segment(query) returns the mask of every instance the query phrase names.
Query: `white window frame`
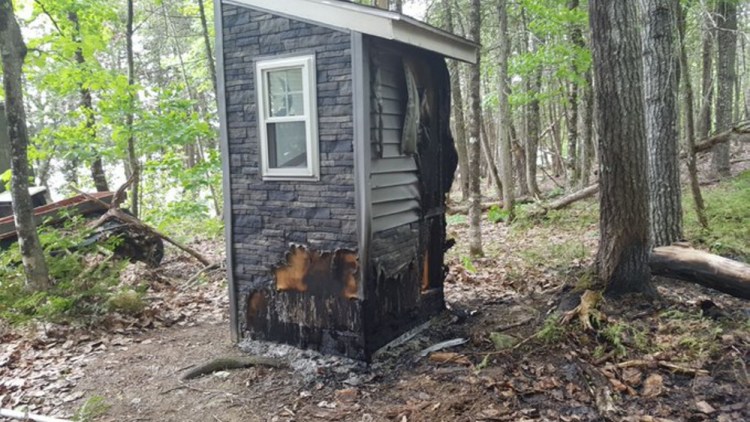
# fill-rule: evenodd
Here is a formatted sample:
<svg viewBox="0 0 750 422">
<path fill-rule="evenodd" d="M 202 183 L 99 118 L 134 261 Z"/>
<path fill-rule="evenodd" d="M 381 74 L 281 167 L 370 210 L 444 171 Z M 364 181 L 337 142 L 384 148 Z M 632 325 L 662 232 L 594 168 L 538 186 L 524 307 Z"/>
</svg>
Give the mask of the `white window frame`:
<svg viewBox="0 0 750 422">
<path fill-rule="evenodd" d="M 320 169 L 319 144 L 318 131 L 315 59 L 313 55 L 299 56 L 261 60 L 256 63 L 256 78 L 260 151 L 262 176 L 264 180 L 319 180 Z M 269 166 L 268 123 L 300 122 L 305 121 L 306 134 L 307 162 L 305 167 L 291 168 L 273 168 Z M 302 68 L 304 115 L 299 116 L 271 117 L 268 87 L 266 76 L 268 72 L 294 68 Z"/>
</svg>

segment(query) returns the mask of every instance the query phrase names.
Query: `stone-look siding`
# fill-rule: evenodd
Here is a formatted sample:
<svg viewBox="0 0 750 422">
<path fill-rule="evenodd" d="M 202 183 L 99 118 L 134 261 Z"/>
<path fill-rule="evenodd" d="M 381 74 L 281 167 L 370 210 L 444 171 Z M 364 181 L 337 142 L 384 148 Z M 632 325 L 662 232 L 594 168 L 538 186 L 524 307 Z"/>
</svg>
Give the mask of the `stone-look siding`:
<svg viewBox="0 0 750 422">
<path fill-rule="evenodd" d="M 354 191 L 351 53 L 351 34 L 261 12 L 225 4 L 223 8 L 225 89 L 229 146 L 233 229 L 234 277 L 237 290 L 238 310 L 241 332 L 248 330 L 247 309 L 248 295 L 264 290 L 270 305 L 264 315 L 268 321 L 262 330 L 294 331 L 292 318 L 283 314 L 291 303 L 278 303 L 280 293 L 274 291 L 272 268 L 282 260 L 292 243 L 306 245 L 314 250 L 331 251 L 343 248 L 355 250 L 357 246 L 355 197 Z M 316 60 L 320 163 L 320 181 L 263 181 L 260 173 L 260 155 L 254 74 L 256 58 L 315 54 Z M 336 300 L 336 304 L 320 302 L 320 306 L 339 308 L 342 314 L 352 315 L 348 302 Z M 320 348 L 319 339 L 296 339 L 300 345 Z M 359 321 L 352 321 L 348 327 L 337 326 L 344 331 L 359 330 Z M 277 324 L 286 324 L 284 330 L 278 329 Z M 259 337 L 273 339 L 261 332 Z"/>
</svg>

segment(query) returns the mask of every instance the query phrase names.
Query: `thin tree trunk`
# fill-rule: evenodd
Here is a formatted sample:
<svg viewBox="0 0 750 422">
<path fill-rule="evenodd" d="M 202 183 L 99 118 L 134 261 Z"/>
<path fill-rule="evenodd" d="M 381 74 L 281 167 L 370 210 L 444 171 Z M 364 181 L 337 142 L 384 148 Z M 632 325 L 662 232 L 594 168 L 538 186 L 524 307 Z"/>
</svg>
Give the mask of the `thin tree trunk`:
<svg viewBox="0 0 750 422">
<path fill-rule="evenodd" d="M 197 114 L 200 113 L 197 103 L 198 98 L 193 89 L 188 78 L 181 48 L 175 37 L 173 35 L 173 46 L 179 60 L 182 78 L 188 92 L 189 98 L 194 102 L 193 106 Z M 218 191 L 213 183 L 208 183 L 208 187 L 211 194 L 214 210 L 217 216 L 221 216 L 222 212 L 218 197 Z M 168 15 L 166 1 L 162 1 L 162 5 L 163 17 L 168 37 L 170 32 L 174 32 Z M 201 138 L 198 138 L 196 144 L 198 153 L 202 152 Z M 200 159 L 205 160 L 204 154 L 200 154 Z M 208 171 L 206 171 L 205 176 L 209 177 Z M 189 157 L 194 154 L 188 154 Z"/>
<path fill-rule="evenodd" d="M 495 187 L 498 201 L 502 201 L 502 184 L 489 141 L 488 133 L 490 132 L 486 127 L 491 120 L 491 118 L 487 118 L 483 115 L 481 125 L 481 153 L 485 158 L 485 162 L 487 166 L 487 170 L 490 176 L 492 183 Z"/>
<path fill-rule="evenodd" d="M 718 29 L 717 44 L 718 48 L 717 75 L 718 82 L 716 112 L 716 131 L 722 131 L 730 128 L 733 120 L 733 92 L 735 84 L 735 70 L 737 35 L 737 4 L 732 0 L 721 0 L 718 5 Z M 712 170 L 718 177 L 730 177 L 730 144 L 718 144 L 714 149 L 712 160 Z"/>
<path fill-rule="evenodd" d="M 23 94 L 22 69 L 27 50 L 14 14 L 11 0 L 0 0 L 0 50 L 2 58 L 3 79 L 6 107 L 5 111 L 8 123 L 8 134 L 10 141 L 12 175 L 11 180 L 11 191 L 15 225 L 18 237 L 26 279 L 27 287 L 34 290 L 48 289 L 51 285 L 48 270 L 34 222 L 32 201 L 28 191 L 29 165 L 27 153 L 28 139 Z"/>
<path fill-rule="evenodd" d="M 580 90 L 577 81 L 571 81 L 568 95 L 568 101 L 570 108 L 568 123 L 568 166 L 569 172 L 568 181 L 568 185 L 571 189 L 576 186 L 580 178 L 580 165 L 578 157 L 579 145 L 578 119 L 579 101 L 579 94 Z M 585 48 L 582 32 L 580 27 L 573 25 L 570 30 L 570 37 L 573 44 L 577 47 L 581 49 Z M 579 6 L 579 0 L 569 0 L 568 5 L 568 10 L 576 10 Z M 576 73 L 578 70 L 574 61 L 571 67 L 572 72 Z"/>
<path fill-rule="evenodd" d="M 204 0 L 197 0 L 198 2 L 200 17 L 203 38 L 209 72 L 211 78 L 215 100 L 218 101 L 218 95 L 216 71 L 214 59 L 211 44 L 207 21 L 204 4 Z"/>
<path fill-rule="evenodd" d="M 479 174 L 480 168 L 480 128 L 481 120 L 480 77 L 480 62 L 481 56 L 479 56 L 476 64 L 470 66 L 470 114 L 468 151 L 470 174 L 471 205 L 469 211 L 470 235 L 469 246 L 471 256 L 483 256 L 481 229 L 481 198 Z M 469 34 L 471 39 L 479 45 L 481 29 L 480 0 L 472 0 L 469 15 Z"/>
<path fill-rule="evenodd" d="M 685 127 L 686 129 L 685 138 L 687 154 L 687 166 L 690 186 L 697 218 L 702 227 L 708 228 L 708 221 L 706 215 L 704 202 L 700 188 L 697 171 L 695 144 L 695 132 L 694 111 L 693 106 L 694 102 L 692 84 L 689 73 L 689 67 L 685 43 L 685 25 L 684 12 L 682 8 L 679 4 L 679 0 L 674 0 L 677 8 L 678 26 L 680 41 L 680 66 L 682 75 L 681 80 L 685 94 L 684 108 L 684 113 L 686 121 Z"/>
<path fill-rule="evenodd" d="M 133 5 L 133 0 L 127 0 L 126 48 L 127 52 L 128 84 L 128 113 L 126 117 L 126 124 L 128 132 L 128 140 L 127 144 L 129 173 L 129 178 L 134 179 L 131 187 L 131 211 L 137 219 L 139 215 L 139 198 L 140 176 L 140 165 L 136 154 L 134 132 L 133 128 L 134 118 L 134 111 L 136 100 L 136 96 L 134 84 L 135 75 L 133 51 L 133 20 L 134 16 Z"/>
<path fill-rule="evenodd" d="M 81 82 L 79 89 L 81 100 L 81 107 L 85 116 L 85 125 L 88 135 L 92 140 L 96 140 L 97 136 L 96 127 L 96 120 L 94 112 L 92 95 L 90 90 Z M 77 12 L 73 11 L 68 13 L 68 20 L 74 25 L 75 31 L 72 40 L 78 44 L 75 53 L 75 60 L 81 70 L 85 69 L 86 61 L 83 52 L 79 19 Z M 101 156 L 97 155 L 93 159 L 90 167 L 91 175 L 97 191 L 101 192 L 109 190 Z"/>
<path fill-rule="evenodd" d="M 583 124 L 583 133 L 581 153 L 581 187 L 588 186 L 590 182 L 591 171 L 595 153 L 594 136 L 593 137 L 594 127 L 593 123 L 594 109 L 594 105 L 593 88 L 591 71 L 590 70 L 585 73 L 584 103 Z"/>
<path fill-rule="evenodd" d="M 675 54 L 674 29 L 675 17 L 671 0 L 641 0 L 645 11 L 644 62 L 644 86 L 646 129 L 648 150 L 651 242 L 655 246 L 669 245 L 682 239 L 682 220 L 681 191 L 678 156 L 677 103 L 679 56 Z"/>
<path fill-rule="evenodd" d="M 507 222 L 513 221 L 514 199 L 513 169 L 509 129 L 512 119 L 508 97 L 509 93 L 508 86 L 508 70 L 510 51 L 510 40 L 508 29 L 507 0 L 498 0 L 497 7 L 499 22 L 498 28 L 499 38 L 499 57 L 498 82 L 499 120 L 498 135 L 503 191 L 503 208 L 508 216 Z"/>
<path fill-rule="evenodd" d="M 713 76 L 714 30 L 713 20 L 707 12 L 702 20 L 702 76 L 701 81 L 702 85 L 701 90 L 701 106 L 695 130 L 697 138 L 706 138 L 711 131 L 712 123 L 713 85 L 714 80 Z"/>
<path fill-rule="evenodd" d="M 468 200 L 469 196 L 469 172 L 468 155 L 466 141 L 466 124 L 464 116 L 463 102 L 463 95 L 461 89 L 461 75 L 460 68 L 456 60 L 449 60 L 448 63 L 453 101 L 452 103 L 453 107 L 452 111 L 453 115 L 455 134 L 454 138 L 459 162 L 460 183 L 462 195 L 462 201 Z M 454 26 L 452 8 L 449 0 L 443 0 L 444 12 L 446 16 L 446 28 L 448 32 L 454 33 Z"/>
<path fill-rule="evenodd" d="M 539 147 L 540 135 L 540 120 L 541 120 L 539 99 L 536 94 L 540 92 L 542 79 L 542 68 L 538 67 L 533 74 L 528 80 L 528 92 L 532 97 L 527 109 L 527 138 L 525 144 L 526 166 L 526 181 L 530 195 L 535 196 L 539 195 L 540 191 L 537 182 L 537 152 Z"/>
<path fill-rule="evenodd" d="M 648 262 L 649 240 L 649 225 L 646 130 L 644 126 L 642 80 L 642 50 L 638 24 L 639 20 L 637 3 L 605 0 L 591 0 L 589 4 L 595 84 L 597 129 L 599 133 L 600 179 L 600 241 L 597 257 L 598 276 L 606 283 L 606 293 L 613 296 L 633 292 L 656 294 L 650 282 Z"/>
</svg>

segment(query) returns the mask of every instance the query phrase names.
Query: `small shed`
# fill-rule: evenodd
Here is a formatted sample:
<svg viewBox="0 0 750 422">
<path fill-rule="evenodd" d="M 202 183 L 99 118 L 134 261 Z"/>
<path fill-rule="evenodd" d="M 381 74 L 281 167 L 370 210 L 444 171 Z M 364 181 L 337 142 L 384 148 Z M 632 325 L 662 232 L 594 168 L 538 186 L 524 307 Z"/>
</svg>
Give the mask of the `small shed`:
<svg viewBox="0 0 750 422">
<path fill-rule="evenodd" d="M 367 360 L 377 349 L 443 310 L 444 251 L 449 247 L 445 229 L 445 197 L 451 186 L 457 160 L 450 129 L 450 84 L 445 58 L 476 62 L 477 45 L 395 12 L 336 0 L 216 0 L 217 72 L 222 141 L 227 251 L 232 338 L 236 341 L 246 338 L 274 341 Z"/>
</svg>

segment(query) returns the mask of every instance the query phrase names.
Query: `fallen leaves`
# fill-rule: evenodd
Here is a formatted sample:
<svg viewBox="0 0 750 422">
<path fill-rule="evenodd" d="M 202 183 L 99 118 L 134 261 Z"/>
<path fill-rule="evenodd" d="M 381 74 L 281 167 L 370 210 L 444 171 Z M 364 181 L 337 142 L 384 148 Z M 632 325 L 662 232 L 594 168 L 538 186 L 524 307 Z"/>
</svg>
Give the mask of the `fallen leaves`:
<svg viewBox="0 0 750 422">
<path fill-rule="evenodd" d="M 644 386 L 641 395 L 647 398 L 654 398 L 662 394 L 664 390 L 664 380 L 661 374 L 653 373 L 648 376 L 644 382 Z"/>
</svg>

